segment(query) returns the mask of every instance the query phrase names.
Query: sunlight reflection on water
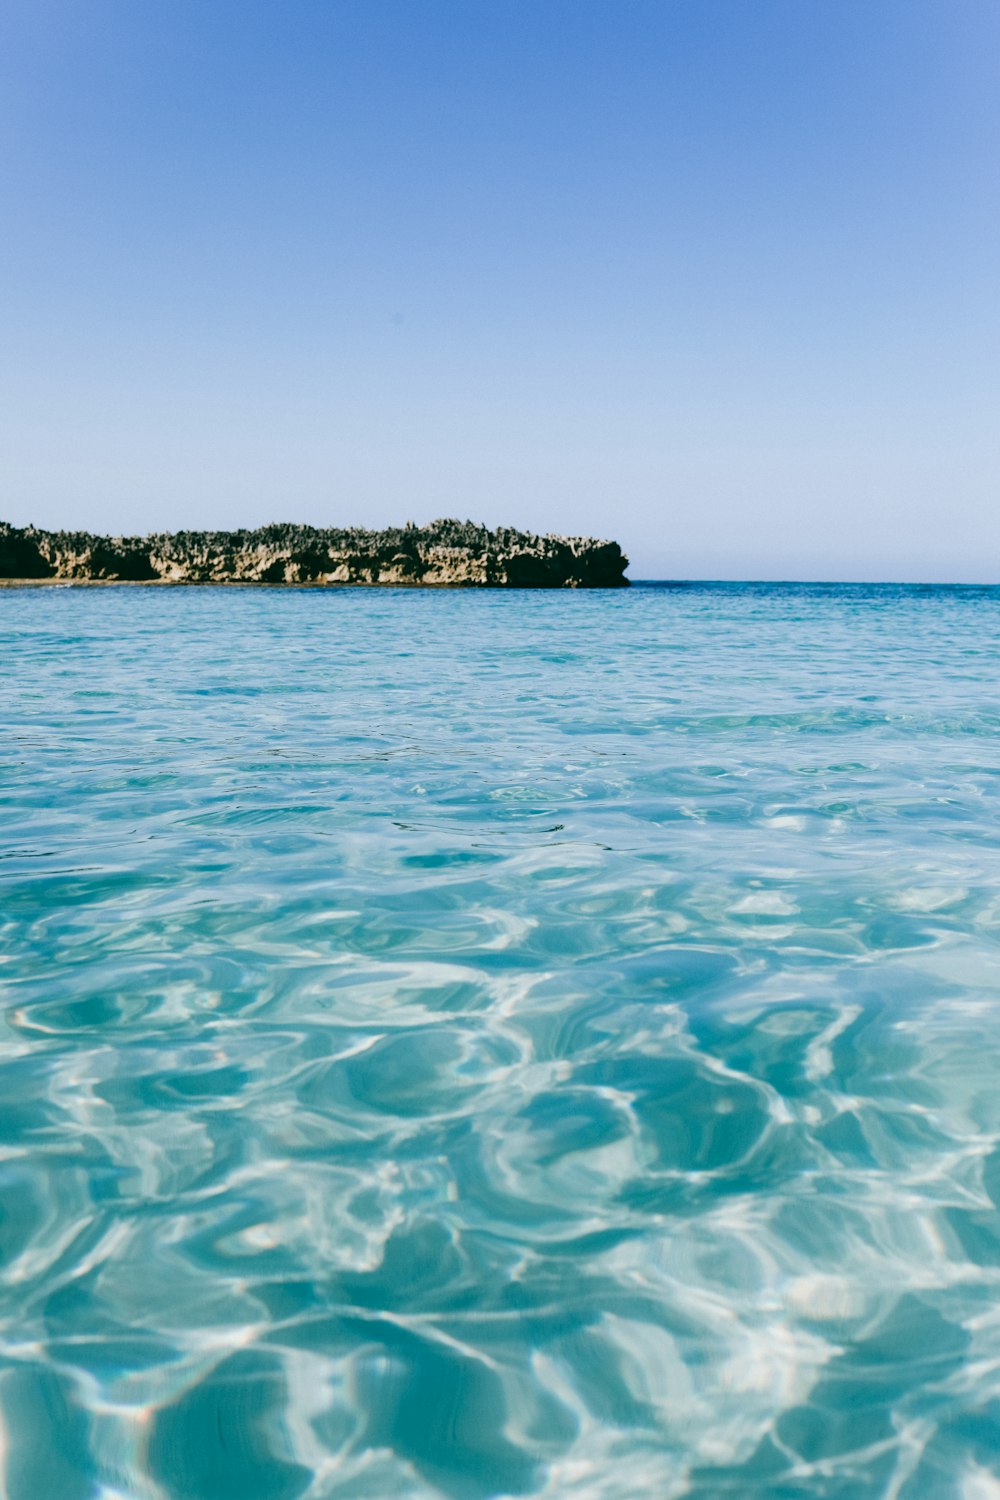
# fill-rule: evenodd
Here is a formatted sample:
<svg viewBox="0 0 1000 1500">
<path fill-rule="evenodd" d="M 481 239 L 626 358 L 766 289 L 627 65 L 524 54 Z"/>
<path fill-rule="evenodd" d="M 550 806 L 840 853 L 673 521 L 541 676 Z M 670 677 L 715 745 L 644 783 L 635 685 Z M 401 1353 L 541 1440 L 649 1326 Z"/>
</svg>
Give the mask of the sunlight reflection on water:
<svg viewBox="0 0 1000 1500">
<path fill-rule="evenodd" d="M 0 1409 L 9 1500 L 504 1496 L 876 1496 L 913 1500 L 1000 1495 L 1000 1093 L 997 1088 L 1000 879 L 1000 596 L 987 591 L 736 587 L 587 594 L 116 588 L 0 591 L 3 715 L 0 844 L 0 1257 Z"/>
</svg>

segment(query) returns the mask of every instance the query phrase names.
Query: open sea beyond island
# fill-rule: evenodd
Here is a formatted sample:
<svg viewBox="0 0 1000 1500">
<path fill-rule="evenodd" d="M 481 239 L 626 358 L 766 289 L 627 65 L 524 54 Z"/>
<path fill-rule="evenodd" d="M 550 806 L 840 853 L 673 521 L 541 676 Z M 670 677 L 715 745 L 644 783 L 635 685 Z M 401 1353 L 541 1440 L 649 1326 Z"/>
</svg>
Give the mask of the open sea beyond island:
<svg viewBox="0 0 1000 1500">
<path fill-rule="evenodd" d="M 1000 590 L 888 586 L 704 585 L 587 592 L 44 586 L 0 590 L 0 1257 L 0 1396 L 6 1500 L 485 1500 L 489 1497 L 996 1500 L 1000 1473 Z"/>
</svg>

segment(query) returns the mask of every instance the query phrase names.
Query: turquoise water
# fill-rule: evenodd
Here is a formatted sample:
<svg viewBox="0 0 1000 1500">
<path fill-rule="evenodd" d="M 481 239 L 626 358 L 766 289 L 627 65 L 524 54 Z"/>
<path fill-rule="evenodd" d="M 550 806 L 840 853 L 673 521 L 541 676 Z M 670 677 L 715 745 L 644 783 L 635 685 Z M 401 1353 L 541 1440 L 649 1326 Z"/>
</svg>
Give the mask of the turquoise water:
<svg viewBox="0 0 1000 1500">
<path fill-rule="evenodd" d="M 560 593 L 44 588 L 0 590 L 0 1256 L 0 1411 L 6 1500 L 318 1500 L 322 1497 L 814 1497 L 997 1500 L 1000 1468 L 1000 595 L 989 591 L 759 587 Z"/>
</svg>

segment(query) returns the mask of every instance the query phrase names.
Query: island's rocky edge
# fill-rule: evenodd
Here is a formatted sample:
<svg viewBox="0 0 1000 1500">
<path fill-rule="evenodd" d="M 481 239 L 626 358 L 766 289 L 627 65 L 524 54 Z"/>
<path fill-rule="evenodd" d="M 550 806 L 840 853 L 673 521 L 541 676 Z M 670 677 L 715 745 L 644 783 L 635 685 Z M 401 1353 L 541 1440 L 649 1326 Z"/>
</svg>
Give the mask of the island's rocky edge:
<svg viewBox="0 0 1000 1500">
<path fill-rule="evenodd" d="M 163 533 L 140 537 L 102 537 L 83 532 L 49 532 L 32 527 L 18 528 L 0 521 L 0 580 L 110 581 L 183 583 L 338 584 L 509 587 L 624 587 L 627 559 L 616 542 L 577 537 L 545 536 L 451 520 L 439 520 L 430 524 L 374 531 L 275 524 L 252 530 Z"/>
</svg>

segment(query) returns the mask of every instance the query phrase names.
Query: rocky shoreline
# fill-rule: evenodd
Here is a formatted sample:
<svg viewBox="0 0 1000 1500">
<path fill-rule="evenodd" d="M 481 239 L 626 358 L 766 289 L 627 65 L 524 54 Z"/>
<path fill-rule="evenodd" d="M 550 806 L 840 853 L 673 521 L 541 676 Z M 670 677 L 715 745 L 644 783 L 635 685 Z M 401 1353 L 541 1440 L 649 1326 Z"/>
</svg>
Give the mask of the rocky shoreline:
<svg viewBox="0 0 1000 1500">
<path fill-rule="evenodd" d="M 490 529 L 470 522 L 440 520 L 423 527 L 411 525 L 379 531 L 274 524 L 254 530 L 161 533 L 142 537 L 103 537 L 84 532 L 47 531 L 0 522 L 0 581 L 59 582 L 205 583 L 515 587 L 627 587 L 624 572 L 628 562 L 617 542 L 578 537 L 540 536 L 507 528 Z"/>
</svg>

